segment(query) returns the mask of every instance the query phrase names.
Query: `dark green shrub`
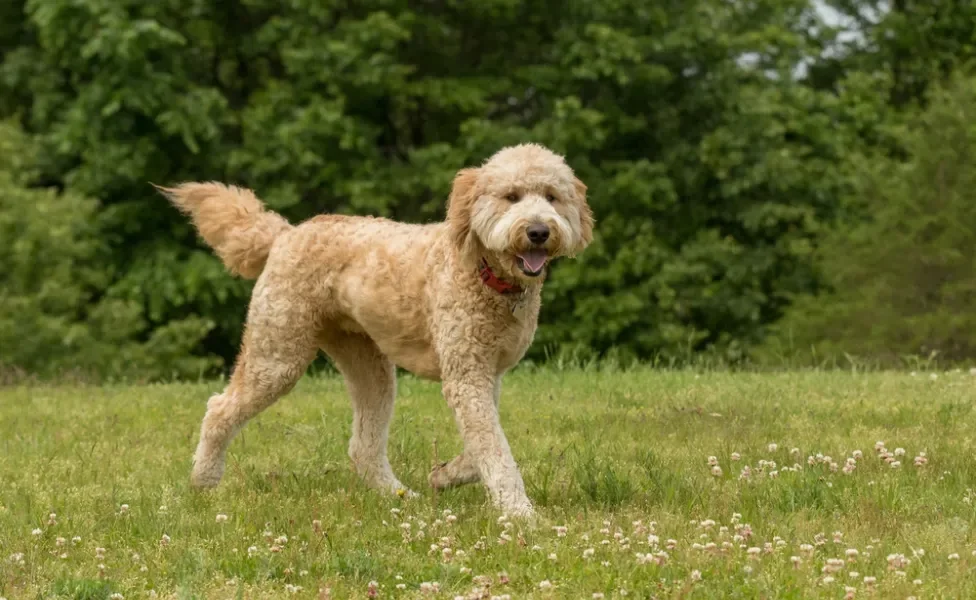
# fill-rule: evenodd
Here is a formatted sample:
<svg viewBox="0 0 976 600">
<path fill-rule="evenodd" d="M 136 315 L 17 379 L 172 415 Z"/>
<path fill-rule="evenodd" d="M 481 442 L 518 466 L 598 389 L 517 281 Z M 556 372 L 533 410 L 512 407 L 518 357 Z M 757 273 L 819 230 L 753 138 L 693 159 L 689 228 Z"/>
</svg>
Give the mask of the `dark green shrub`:
<svg viewBox="0 0 976 600">
<path fill-rule="evenodd" d="M 16 373 L 28 373 L 44 377 L 76 376 L 86 378 L 126 377 L 152 379 L 199 376 L 214 366 L 214 359 L 195 357 L 191 353 L 211 326 L 206 320 L 197 317 L 175 320 L 150 331 L 140 304 L 113 296 L 107 292 L 115 272 L 99 223 L 97 202 L 75 193 L 31 187 L 36 149 L 24 134 L 8 123 L 0 123 L 0 306 L 0 377 L 8 378 Z"/>
<path fill-rule="evenodd" d="M 954 362 L 976 356 L 976 136 L 976 78 L 958 77 L 947 86 L 933 89 L 927 107 L 903 133 L 902 143 L 909 156 L 907 162 L 886 156 L 869 157 L 858 163 L 857 194 L 866 218 L 860 224 L 833 232 L 823 243 L 822 267 L 834 292 L 828 295 L 800 299 L 774 329 L 775 336 L 756 354 L 764 361 L 777 356 L 834 361 L 844 360 L 845 355 L 887 364 L 898 364 L 908 357 L 939 358 Z"/>
</svg>

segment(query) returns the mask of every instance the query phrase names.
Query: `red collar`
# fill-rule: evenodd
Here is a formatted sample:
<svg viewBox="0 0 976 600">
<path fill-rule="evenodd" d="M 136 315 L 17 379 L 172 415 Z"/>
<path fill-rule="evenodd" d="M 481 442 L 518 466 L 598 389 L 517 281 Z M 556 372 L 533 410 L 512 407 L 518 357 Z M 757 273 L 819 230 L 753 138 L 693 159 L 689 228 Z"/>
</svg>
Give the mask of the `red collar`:
<svg viewBox="0 0 976 600">
<path fill-rule="evenodd" d="M 482 259 L 479 271 L 482 282 L 488 287 L 501 294 L 519 294 L 523 292 L 523 288 L 518 285 L 507 282 L 498 277 L 492 270 L 485 259 Z"/>
</svg>

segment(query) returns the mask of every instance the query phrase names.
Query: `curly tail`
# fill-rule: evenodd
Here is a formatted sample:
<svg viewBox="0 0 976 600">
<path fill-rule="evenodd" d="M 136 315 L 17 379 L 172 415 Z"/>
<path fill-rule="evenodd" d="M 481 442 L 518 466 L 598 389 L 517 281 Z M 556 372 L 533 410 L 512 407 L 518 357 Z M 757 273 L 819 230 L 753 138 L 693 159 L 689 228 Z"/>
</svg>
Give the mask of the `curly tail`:
<svg viewBox="0 0 976 600">
<path fill-rule="evenodd" d="M 249 279 L 256 279 L 263 269 L 276 238 L 291 228 L 290 224 L 278 214 L 267 210 L 251 190 L 214 182 L 200 183 L 192 182 L 181 184 L 173 188 L 154 186 L 180 210 L 189 215 L 202 238 L 216 253 L 231 272 Z"/>
</svg>

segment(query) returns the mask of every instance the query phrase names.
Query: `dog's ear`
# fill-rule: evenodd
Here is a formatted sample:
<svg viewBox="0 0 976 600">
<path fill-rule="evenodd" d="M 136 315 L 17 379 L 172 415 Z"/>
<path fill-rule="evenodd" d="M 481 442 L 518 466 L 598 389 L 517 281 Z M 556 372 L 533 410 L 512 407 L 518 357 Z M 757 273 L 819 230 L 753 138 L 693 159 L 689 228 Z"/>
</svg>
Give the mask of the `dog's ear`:
<svg viewBox="0 0 976 600">
<path fill-rule="evenodd" d="M 594 222 L 593 213 L 586 199 L 587 186 L 578 178 L 574 177 L 574 189 L 577 197 L 580 216 L 581 229 L 579 250 L 583 250 L 592 242 Z"/>
<path fill-rule="evenodd" d="M 467 168 L 459 171 L 455 177 L 447 208 L 447 220 L 452 236 L 457 247 L 462 250 L 469 244 L 471 233 L 471 212 L 472 206 L 477 197 L 476 192 L 476 184 L 478 176 L 478 169 L 472 168 Z"/>
</svg>

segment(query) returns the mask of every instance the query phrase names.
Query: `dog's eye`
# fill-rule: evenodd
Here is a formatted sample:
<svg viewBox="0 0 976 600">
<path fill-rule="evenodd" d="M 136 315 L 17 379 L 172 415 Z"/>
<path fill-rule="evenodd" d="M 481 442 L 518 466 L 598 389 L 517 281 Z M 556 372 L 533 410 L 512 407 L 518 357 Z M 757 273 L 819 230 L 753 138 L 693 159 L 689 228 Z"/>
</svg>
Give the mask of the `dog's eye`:
<svg viewBox="0 0 976 600">
<path fill-rule="evenodd" d="M 552 203 L 556 201 L 556 197 L 551 193 L 550 193 L 546 195 L 546 198 L 548 202 Z"/>
<path fill-rule="evenodd" d="M 519 198 L 517 194 L 515 193 L 509 193 L 504 196 L 505 200 L 506 200 L 510 202 L 517 202 Z"/>
</svg>

